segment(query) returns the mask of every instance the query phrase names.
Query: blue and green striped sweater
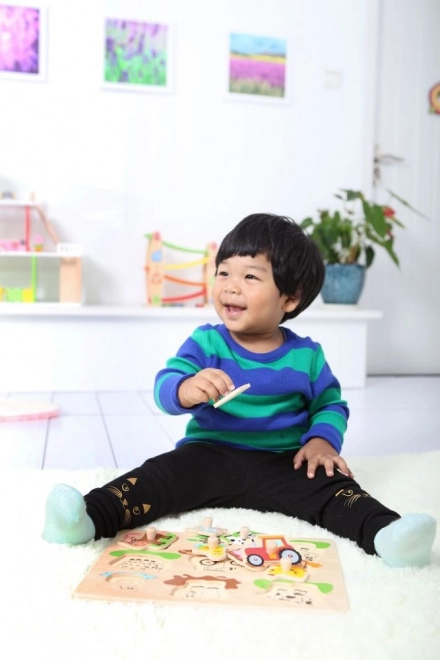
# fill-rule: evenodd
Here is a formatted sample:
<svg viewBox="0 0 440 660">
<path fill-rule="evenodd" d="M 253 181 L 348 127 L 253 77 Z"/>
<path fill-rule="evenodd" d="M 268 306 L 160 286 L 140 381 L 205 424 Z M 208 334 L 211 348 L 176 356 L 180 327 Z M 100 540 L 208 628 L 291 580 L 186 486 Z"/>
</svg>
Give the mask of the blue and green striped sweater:
<svg viewBox="0 0 440 660">
<path fill-rule="evenodd" d="M 223 324 L 213 325 L 207 324 L 196 329 L 156 377 L 154 394 L 156 403 L 162 411 L 171 414 L 191 413 L 192 417 L 186 428 L 186 436 L 176 444 L 198 441 L 205 441 L 247 449 L 267 450 L 276 452 L 298 449 L 314 436 L 324 438 L 340 453 L 348 417 L 346 402 L 342 400 L 340 386 L 330 369 L 320 345 L 308 338 L 301 338 L 283 326 L 284 344 L 270 353 L 253 353 L 237 343 Z M 205 368 L 221 369 L 229 375 L 236 387 L 249 382 L 252 387 L 218 409 L 212 407 L 212 402 L 200 404 L 190 409 L 181 407 L 177 397 L 178 388 L 183 380 Z"/>
</svg>

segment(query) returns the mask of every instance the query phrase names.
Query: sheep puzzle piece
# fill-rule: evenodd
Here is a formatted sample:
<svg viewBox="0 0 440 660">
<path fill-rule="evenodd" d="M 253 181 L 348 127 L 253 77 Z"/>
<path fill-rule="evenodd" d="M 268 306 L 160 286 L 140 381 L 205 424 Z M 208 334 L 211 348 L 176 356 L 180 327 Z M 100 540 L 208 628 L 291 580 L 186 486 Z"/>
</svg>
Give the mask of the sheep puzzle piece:
<svg viewBox="0 0 440 660">
<path fill-rule="evenodd" d="M 219 606 L 266 607 L 295 610 L 299 609 L 345 611 L 349 607 L 336 545 L 332 540 L 292 538 L 279 534 L 265 534 L 251 531 L 247 526 L 231 533 L 223 528 L 212 527 L 212 518 L 204 518 L 200 525 L 182 532 L 157 531 L 153 526 L 142 530 L 120 532 L 91 568 L 74 592 L 74 597 L 91 600 L 183 603 L 188 601 L 195 605 L 215 604 Z"/>
</svg>

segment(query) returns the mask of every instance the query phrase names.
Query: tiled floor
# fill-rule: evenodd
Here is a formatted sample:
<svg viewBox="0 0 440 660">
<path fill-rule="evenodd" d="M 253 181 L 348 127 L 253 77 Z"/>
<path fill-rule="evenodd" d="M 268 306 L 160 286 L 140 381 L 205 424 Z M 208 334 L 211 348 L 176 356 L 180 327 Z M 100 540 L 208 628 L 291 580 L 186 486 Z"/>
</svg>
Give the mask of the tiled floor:
<svg viewBox="0 0 440 660">
<path fill-rule="evenodd" d="M 129 468 L 139 464 L 149 457 L 171 449 L 184 432 L 187 416 L 166 416 L 157 409 L 151 392 L 124 391 L 120 392 L 93 392 L 29 394 L 2 393 L 0 397 L 35 400 L 48 400 L 58 403 L 61 409 L 60 416 L 47 421 L 7 422 L 0 424 L 0 467 L 26 467 L 72 469 L 85 469 L 99 467 L 112 467 Z M 362 390 L 348 390 L 343 393 L 349 404 L 351 412 L 343 455 L 373 455 L 440 450 L 440 377 L 368 378 L 366 388 Z"/>
</svg>

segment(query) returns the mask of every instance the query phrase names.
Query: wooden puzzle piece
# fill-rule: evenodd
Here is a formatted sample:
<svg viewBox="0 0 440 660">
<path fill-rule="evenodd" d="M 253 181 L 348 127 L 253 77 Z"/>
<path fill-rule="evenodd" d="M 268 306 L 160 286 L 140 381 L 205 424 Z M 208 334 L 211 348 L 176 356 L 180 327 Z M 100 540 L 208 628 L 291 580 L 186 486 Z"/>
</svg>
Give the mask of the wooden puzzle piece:
<svg viewBox="0 0 440 660">
<path fill-rule="evenodd" d="M 213 407 L 216 408 L 222 406 L 229 401 L 237 396 L 251 387 L 250 383 L 248 383 L 236 388 L 213 404 Z"/>
<path fill-rule="evenodd" d="M 200 555 L 204 556 L 213 561 L 218 562 L 224 561 L 227 557 L 226 550 L 226 546 L 220 543 L 218 536 L 213 534 L 208 537 L 207 542 L 197 543 L 193 546 L 192 553 L 196 555 Z"/>
<path fill-rule="evenodd" d="M 212 526 L 213 520 L 211 517 L 204 517 L 200 526 L 186 528 L 185 532 L 196 534 L 202 536 L 208 537 L 211 535 L 222 536 L 226 534 L 228 530 L 226 528 L 214 527 Z"/>
<path fill-rule="evenodd" d="M 144 531 L 134 531 L 124 534 L 121 540 L 116 543 L 122 547 L 143 549 L 156 550 L 164 550 L 177 540 L 177 535 L 169 532 L 164 532 L 158 531 L 153 527 L 149 527 Z"/>
<path fill-rule="evenodd" d="M 280 535 L 272 535 L 258 534 L 250 543 L 246 541 L 242 548 L 234 549 L 235 548 L 228 549 L 228 555 L 241 562 L 245 568 L 250 569 L 265 570 L 269 565 L 278 564 L 284 559 L 284 567 L 290 561 L 290 566 L 303 564 L 303 560 L 301 554 L 290 544 L 286 540 L 284 536 Z"/>
</svg>

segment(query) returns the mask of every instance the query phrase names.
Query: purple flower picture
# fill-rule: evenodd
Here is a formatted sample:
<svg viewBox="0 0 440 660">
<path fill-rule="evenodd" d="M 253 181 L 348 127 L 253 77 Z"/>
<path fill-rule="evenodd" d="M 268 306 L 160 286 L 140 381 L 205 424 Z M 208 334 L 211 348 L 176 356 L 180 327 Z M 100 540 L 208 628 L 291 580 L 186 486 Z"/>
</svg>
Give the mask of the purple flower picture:
<svg viewBox="0 0 440 660">
<path fill-rule="evenodd" d="M 42 10 L 38 8 L 0 4 L 0 73 L 4 76 L 41 79 L 42 73 L 41 44 L 42 40 Z"/>
<path fill-rule="evenodd" d="M 138 89 L 145 88 L 166 89 L 169 85 L 169 26 L 160 24 L 124 19 L 115 19 L 107 18 L 105 22 L 105 52 L 104 81 L 113 87 L 117 85 Z"/>
<path fill-rule="evenodd" d="M 233 94 L 243 94 L 267 97 L 276 97 L 282 99 L 286 98 L 286 80 L 287 44 L 285 40 L 271 37 L 232 33 L 230 37 L 229 52 L 229 92 Z"/>
</svg>

